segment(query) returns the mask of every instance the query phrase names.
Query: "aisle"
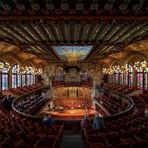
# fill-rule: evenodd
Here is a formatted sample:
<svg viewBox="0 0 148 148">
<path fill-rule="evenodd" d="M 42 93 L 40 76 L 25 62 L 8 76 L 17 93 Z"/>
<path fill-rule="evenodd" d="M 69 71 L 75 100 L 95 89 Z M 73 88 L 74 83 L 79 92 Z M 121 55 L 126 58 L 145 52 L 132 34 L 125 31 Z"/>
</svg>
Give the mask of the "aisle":
<svg viewBox="0 0 148 148">
<path fill-rule="evenodd" d="M 85 145 L 83 140 L 81 136 L 81 130 L 70 130 L 72 131 L 68 130 L 64 130 L 63 136 L 60 146 L 60 148 L 85 148 Z"/>
</svg>

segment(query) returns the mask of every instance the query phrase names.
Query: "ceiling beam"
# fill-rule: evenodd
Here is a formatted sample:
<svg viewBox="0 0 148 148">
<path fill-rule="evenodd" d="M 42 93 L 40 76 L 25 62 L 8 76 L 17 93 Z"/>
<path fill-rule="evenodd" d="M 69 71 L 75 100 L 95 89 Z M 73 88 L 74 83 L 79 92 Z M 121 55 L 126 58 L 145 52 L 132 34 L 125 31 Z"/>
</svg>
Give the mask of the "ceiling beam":
<svg viewBox="0 0 148 148">
<path fill-rule="evenodd" d="M 57 21 L 68 21 L 73 20 L 80 21 L 101 21 L 99 20 L 110 21 L 114 20 L 117 21 L 141 21 L 146 20 L 144 21 L 148 20 L 148 16 L 139 16 L 141 15 L 135 16 L 130 16 L 126 15 L 128 16 L 7 16 L 3 17 L 5 16 L 0 16 L 0 21 L 8 21 L 6 20 L 13 21 L 31 21 L 40 20 Z M 97 23 L 99 22 L 95 22 Z"/>
</svg>

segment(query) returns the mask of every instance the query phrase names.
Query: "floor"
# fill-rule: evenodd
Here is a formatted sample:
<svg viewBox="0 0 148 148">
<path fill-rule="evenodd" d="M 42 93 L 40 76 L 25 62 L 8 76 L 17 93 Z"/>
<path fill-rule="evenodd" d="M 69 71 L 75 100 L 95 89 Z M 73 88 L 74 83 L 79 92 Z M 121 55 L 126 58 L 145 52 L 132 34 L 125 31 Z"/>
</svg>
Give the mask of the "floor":
<svg viewBox="0 0 148 148">
<path fill-rule="evenodd" d="M 81 130 L 64 130 L 63 132 L 63 136 L 60 144 L 60 148 L 86 148 L 85 144 L 82 138 Z"/>
</svg>

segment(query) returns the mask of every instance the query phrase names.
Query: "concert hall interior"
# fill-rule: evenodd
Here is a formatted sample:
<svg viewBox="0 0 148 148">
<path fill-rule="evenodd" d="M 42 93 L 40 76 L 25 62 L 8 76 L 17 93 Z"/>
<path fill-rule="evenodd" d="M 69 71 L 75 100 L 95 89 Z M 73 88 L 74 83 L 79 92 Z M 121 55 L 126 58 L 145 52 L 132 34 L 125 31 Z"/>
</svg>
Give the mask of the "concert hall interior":
<svg viewBox="0 0 148 148">
<path fill-rule="evenodd" d="M 0 148 L 102 148 L 144 148 L 148 147 L 148 0 L 0 0 Z"/>
</svg>

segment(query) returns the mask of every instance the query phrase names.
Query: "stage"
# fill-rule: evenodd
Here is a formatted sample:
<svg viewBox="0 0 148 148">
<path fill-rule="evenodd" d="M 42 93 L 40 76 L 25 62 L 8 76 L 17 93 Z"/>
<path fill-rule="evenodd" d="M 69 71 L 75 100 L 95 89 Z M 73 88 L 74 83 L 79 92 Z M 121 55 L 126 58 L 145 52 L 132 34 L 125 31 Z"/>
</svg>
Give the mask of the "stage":
<svg viewBox="0 0 148 148">
<path fill-rule="evenodd" d="M 66 109 L 61 112 L 57 111 L 52 111 L 44 110 L 43 109 L 42 114 L 47 113 L 45 114 L 50 114 L 54 119 L 59 120 L 80 120 L 85 116 L 83 115 L 87 114 L 90 120 L 91 119 L 94 117 L 95 111 L 91 109 Z"/>
<path fill-rule="evenodd" d="M 56 87 L 54 90 L 54 92 L 52 100 L 48 103 L 46 107 L 44 107 L 40 113 L 42 115 L 46 113 L 46 114 L 50 114 L 55 120 L 63 120 L 61 121 L 70 120 L 79 121 L 83 119 L 84 115 L 86 115 L 86 113 L 91 120 L 94 116 L 95 112 L 93 109 L 92 104 L 91 92 L 91 88 L 87 87 L 67 87 L 61 86 L 63 87 Z"/>
</svg>

